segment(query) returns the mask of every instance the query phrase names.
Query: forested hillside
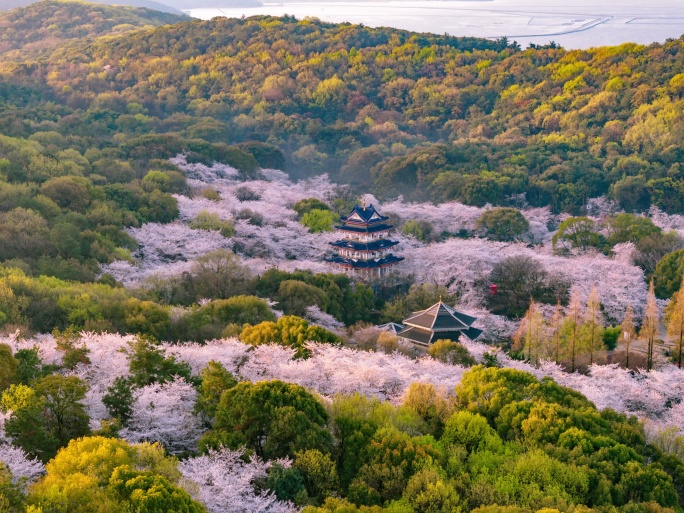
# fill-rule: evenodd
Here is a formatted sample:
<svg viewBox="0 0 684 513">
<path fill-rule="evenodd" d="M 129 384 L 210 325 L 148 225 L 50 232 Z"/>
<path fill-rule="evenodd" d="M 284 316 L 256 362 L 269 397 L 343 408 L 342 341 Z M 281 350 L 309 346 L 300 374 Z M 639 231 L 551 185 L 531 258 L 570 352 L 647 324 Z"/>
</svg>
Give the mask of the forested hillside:
<svg viewBox="0 0 684 513">
<path fill-rule="evenodd" d="M 520 51 L 501 42 L 446 37 L 348 25 L 331 25 L 312 20 L 258 18 L 193 21 L 91 43 L 85 42 L 58 47 L 40 63 L 5 62 L 1 67 L 8 104 L 21 104 L 25 97 L 15 87 L 39 88 L 39 96 L 54 99 L 55 107 L 32 101 L 30 111 L 6 107 L 1 118 L 8 135 L 26 137 L 39 130 L 74 134 L 73 126 L 86 127 L 81 144 L 115 146 L 139 133 L 176 133 L 213 142 L 259 140 L 276 145 L 286 153 L 290 171 L 300 174 L 331 172 L 334 177 L 388 198 L 400 193 L 416 199 L 457 200 L 474 205 L 506 203 L 508 197 L 525 192 L 531 205 L 551 205 L 555 211 L 579 212 L 587 198 L 611 193 L 626 210 L 639 210 L 654 204 L 671 213 L 684 211 L 681 201 L 682 96 L 684 77 L 681 39 L 647 47 L 632 45 L 583 51 L 545 48 Z M 37 115 L 43 120 L 40 127 L 28 120 Z M 40 111 L 59 109 L 48 117 Z"/>
<path fill-rule="evenodd" d="M 115 5 L 125 5 L 129 6 L 149 9 L 157 11 L 175 14 L 179 16 L 183 16 L 183 12 L 168 5 L 152 0 L 128 0 L 124 2 L 113 0 L 99 0 L 95 2 L 89 2 L 94 4 Z M 29 6 L 38 2 L 35 0 L 0 0 L 0 10 L 9 10 Z M 187 7 L 179 7 L 183 9 Z"/>
<path fill-rule="evenodd" d="M 105 35 L 120 35 L 137 29 L 154 27 L 179 22 L 186 17 L 147 9 L 139 9 L 123 6 L 112 6 L 78 2 L 45 1 L 32 4 L 24 8 L 6 12 L 0 12 L 0 54 L 10 54 L 15 58 L 34 57 L 51 53 L 57 45 L 70 41 L 87 41 Z M 7 55 L 3 58 L 11 58 Z"/>
</svg>

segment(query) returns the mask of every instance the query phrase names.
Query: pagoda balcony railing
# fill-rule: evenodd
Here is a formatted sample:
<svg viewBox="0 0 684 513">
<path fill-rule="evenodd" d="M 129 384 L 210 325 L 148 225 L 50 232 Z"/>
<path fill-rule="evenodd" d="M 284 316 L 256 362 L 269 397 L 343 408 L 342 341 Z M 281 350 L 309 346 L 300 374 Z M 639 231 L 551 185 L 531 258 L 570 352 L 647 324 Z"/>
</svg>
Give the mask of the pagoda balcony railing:
<svg viewBox="0 0 684 513">
<path fill-rule="evenodd" d="M 383 239 L 386 233 L 376 233 L 365 235 L 348 234 L 343 237 L 347 240 L 355 241 L 364 242 Z"/>
<path fill-rule="evenodd" d="M 389 250 L 389 247 L 388 249 L 371 252 L 358 252 L 339 250 L 338 253 L 341 256 L 349 258 L 366 260 L 371 259 L 375 259 L 383 257 Z"/>
</svg>

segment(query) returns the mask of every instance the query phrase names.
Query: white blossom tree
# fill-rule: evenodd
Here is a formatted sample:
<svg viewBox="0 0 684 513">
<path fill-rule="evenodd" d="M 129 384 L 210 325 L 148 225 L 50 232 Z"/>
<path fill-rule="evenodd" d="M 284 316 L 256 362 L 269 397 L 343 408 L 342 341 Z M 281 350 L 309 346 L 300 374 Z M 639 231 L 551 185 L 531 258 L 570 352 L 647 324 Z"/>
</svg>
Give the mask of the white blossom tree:
<svg viewBox="0 0 684 513">
<path fill-rule="evenodd" d="M 210 513 L 294 513 L 296 509 L 293 504 L 279 500 L 269 491 L 255 491 L 255 481 L 265 479 L 269 468 L 273 465 L 273 462 L 264 462 L 255 456 L 251 456 L 247 462 L 244 458 L 244 450 L 233 451 L 223 448 L 217 451 L 210 450 L 208 454 L 184 460 L 179 465 L 179 469 L 184 479 L 183 485 L 189 493 L 206 506 Z M 275 463 L 288 467 L 292 464 L 286 459 Z"/>
<path fill-rule="evenodd" d="M 135 390 L 132 414 L 126 428 L 122 429 L 120 433 L 123 438 L 132 443 L 143 442 L 159 442 L 172 454 L 188 451 L 196 451 L 199 439 L 203 433 L 200 420 L 193 412 L 196 396 L 196 389 L 182 378 L 177 378 L 170 382 L 162 384 L 156 383 Z"/>
<path fill-rule="evenodd" d="M 27 486 L 36 480 L 45 473 L 45 469 L 43 465 L 39 460 L 29 458 L 23 450 L 8 443 L 0 443 L 0 462 L 8 468 L 11 473 L 13 483 L 20 483 L 24 486 Z"/>
</svg>

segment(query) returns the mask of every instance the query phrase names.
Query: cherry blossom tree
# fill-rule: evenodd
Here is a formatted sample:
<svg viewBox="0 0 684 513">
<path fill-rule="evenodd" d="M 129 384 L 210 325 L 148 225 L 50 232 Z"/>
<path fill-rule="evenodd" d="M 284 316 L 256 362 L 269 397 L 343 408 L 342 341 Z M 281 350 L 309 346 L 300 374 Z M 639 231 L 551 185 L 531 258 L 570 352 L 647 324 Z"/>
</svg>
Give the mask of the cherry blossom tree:
<svg viewBox="0 0 684 513">
<path fill-rule="evenodd" d="M 0 443 L 0 462 L 10 470 L 13 483 L 21 483 L 26 486 L 32 483 L 45 473 L 45 469 L 43 465 L 39 460 L 29 458 L 22 449 L 7 443 Z"/>
<path fill-rule="evenodd" d="M 120 435 L 126 440 L 132 443 L 143 442 L 159 442 L 172 454 L 197 450 L 197 444 L 202 434 L 200 419 L 193 412 L 197 393 L 194 387 L 181 378 L 163 384 L 155 383 L 135 390 L 133 394 L 134 399 L 132 413 L 127 427 L 121 430 Z"/>
<path fill-rule="evenodd" d="M 211 359 L 218 361 L 239 380 L 256 381 L 276 379 L 298 384 L 327 398 L 337 394 L 359 393 L 398 404 L 412 383 L 430 384 L 452 393 L 466 369 L 438 361 L 430 357 L 414 358 L 398 353 L 384 354 L 328 345 L 310 345 L 311 357 L 307 359 L 295 359 L 293 349 L 277 345 L 248 346 L 235 339 L 222 339 L 200 344 L 163 345 L 165 352 L 190 365 L 193 374 L 198 375 Z M 684 407 L 679 403 L 684 394 L 684 371 L 669 363 L 648 371 L 622 369 L 617 364 L 589 366 L 588 375 L 565 372 L 558 364 L 540 359 L 539 366 L 511 359 L 503 352 L 486 343 L 461 340 L 462 344 L 479 363 L 485 362 L 485 353 L 495 353 L 501 365 L 529 372 L 541 379 L 546 376 L 585 395 L 601 409 L 609 407 L 621 412 L 636 415 L 652 424 L 654 430 L 684 425 Z M 120 433 L 129 441 L 159 441 L 174 453 L 194 450 L 203 428 L 193 413 L 196 391 L 190 384 L 180 378 L 169 383 L 150 385 L 135 391 L 131 424 Z M 102 395 L 118 376 L 128 376 L 128 361 L 120 349 L 127 347 L 131 338 L 117 335 L 82 333 L 82 341 L 89 350 L 90 363 L 77 366 L 72 372 L 88 382 L 91 388 L 87 401 L 92 428 L 99 427 L 99 421 L 109 417 L 102 403 Z M 53 336 L 41 336 L 25 339 L 14 336 L 0 338 L 0 342 L 8 343 L 14 349 L 36 346 L 45 362 L 59 362 L 61 355 L 55 348 Z M 544 314 L 547 318 L 552 316 L 554 309 L 550 307 Z"/>
<path fill-rule="evenodd" d="M 264 462 L 252 454 L 246 462 L 243 450 L 234 451 L 224 448 L 217 451 L 209 450 L 208 454 L 182 461 L 179 465 L 179 469 L 184 479 L 183 486 L 197 500 L 204 504 L 210 513 L 294 513 L 296 509 L 293 504 L 279 500 L 269 491 L 255 491 L 255 481 L 266 479 L 268 470 L 275 462 Z M 292 463 L 288 460 L 280 460 L 275 463 L 288 468 Z"/>
<path fill-rule="evenodd" d="M 322 327 L 327 330 L 339 334 L 343 330 L 344 324 L 336 319 L 331 315 L 324 312 L 316 305 L 313 305 L 306 308 L 306 314 L 305 318 L 312 323 Z"/>
</svg>

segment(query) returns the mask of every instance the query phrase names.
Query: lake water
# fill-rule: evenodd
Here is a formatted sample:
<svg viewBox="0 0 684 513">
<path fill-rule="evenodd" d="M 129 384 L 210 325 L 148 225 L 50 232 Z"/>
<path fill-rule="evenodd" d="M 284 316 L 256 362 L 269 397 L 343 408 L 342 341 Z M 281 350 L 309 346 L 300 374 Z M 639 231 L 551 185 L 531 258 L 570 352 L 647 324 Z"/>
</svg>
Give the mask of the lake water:
<svg viewBox="0 0 684 513">
<path fill-rule="evenodd" d="M 236 17 L 268 14 L 276 16 L 288 14 L 301 19 L 311 15 L 325 21 L 361 23 L 372 27 L 387 26 L 421 32 L 446 33 L 456 36 L 473 36 L 491 38 L 505 36 L 517 41 L 524 47 L 529 43 L 544 44 L 552 40 L 567 48 L 584 48 L 633 42 L 645 44 L 664 41 L 668 38 L 677 38 L 684 34 L 684 0 L 653 0 L 649 2 L 642 0 L 568 0 L 561 2 L 550 0 L 443 0 L 372 0 L 364 2 L 323 0 L 318 2 L 292 1 L 265 3 L 263 7 L 247 8 L 199 8 L 185 11 L 192 16 L 203 19 L 210 19 L 217 16 Z"/>
</svg>

